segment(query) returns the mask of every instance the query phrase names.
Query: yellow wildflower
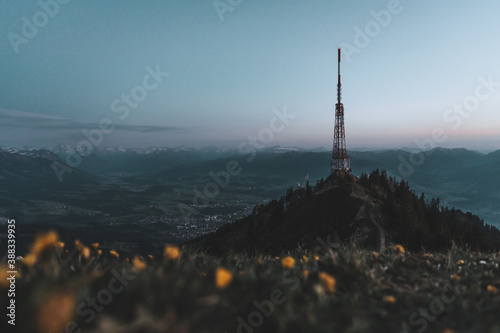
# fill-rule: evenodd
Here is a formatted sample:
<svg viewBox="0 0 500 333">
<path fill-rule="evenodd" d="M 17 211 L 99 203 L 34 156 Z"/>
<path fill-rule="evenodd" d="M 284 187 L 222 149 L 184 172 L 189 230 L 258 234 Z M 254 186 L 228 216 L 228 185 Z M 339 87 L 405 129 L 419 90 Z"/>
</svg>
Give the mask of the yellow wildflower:
<svg viewBox="0 0 500 333">
<path fill-rule="evenodd" d="M 306 264 L 309 260 L 307 256 L 303 255 L 303 259 Z"/>
<path fill-rule="evenodd" d="M 336 279 L 330 275 L 324 272 L 320 272 L 322 273 L 319 273 L 319 278 L 322 282 L 327 291 L 332 292 L 336 291 L 335 290 L 336 284 Z"/>
<path fill-rule="evenodd" d="M 431 254 L 427 253 L 426 253 L 423 255 L 427 258 L 431 258 L 433 256 Z"/>
<path fill-rule="evenodd" d="M 228 270 L 224 268 L 218 268 L 215 275 L 215 280 L 217 288 L 222 289 L 226 288 L 231 282 L 233 278 L 233 277 L 232 273 Z"/>
<path fill-rule="evenodd" d="M 10 281 L 8 279 L 11 275 L 15 275 L 17 279 L 18 278 L 20 277 L 20 273 L 18 272 L 14 274 L 8 273 L 6 272 L 11 271 L 9 267 L 6 265 L 1 264 L 0 267 L 0 287 L 4 287 L 6 288 L 10 285 Z"/>
<path fill-rule="evenodd" d="M 37 312 L 36 320 L 39 332 L 60 332 L 64 330 L 68 322 L 71 321 L 75 313 L 75 299 L 72 293 L 64 291 L 59 291 L 55 292 L 52 292 L 46 296 L 44 301 L 40 305 Z"/>
<path fill-rule="evenodd" d="M 291 269 L 293 268 L 295 264 L 295 260 L 291 257 L 290 256 L 283 258 L 281 261 L 282 266 L 286 269 Z"/>
<path fill-rule="evenodd" d="M 100 249 L 99 250 L 98 248 L 97 253 L 99 257 L 102 253 L 102 250 Z"/>
<path fill-rule="evenodd" d="M 383 297 L 383 302 L 386 303 L 390 304 L 394 304 L 396 303 L 396 299 L 395 297 L 390 295 L 387 295 Z"/>
<path fill-rule="evenodd" d="M 8 269 L 7 265 L 0 265 L 0 287 L 7 287 L 9 284 L 9 280 L 6 279 L 10 276 L 7 273 Z"/>
<path fill-rule="evenodd" d="M 109 252 L 111 256 L 115 258 L 119 258 L 119 256 L 118 252 L 117 252 L 114 250 L 110 250 Z"/>
<path fill-rule="evenodd" d="M 459 282 L 461 278 L 461 277 L 456 274 L 452 274 L 450 277 L 451 279 L 457 282 Z"/>
<path fill-rule="evenodd" d="M 32 252 L 36 253 L 42 251 L 48 247 L 54 246 L 54 245 L 58 243 L 59 239 L 58 234 L 54 231 L 50 231 L 50 232 L 42 234 L 37 236 L 35 240 L 35 243 L 32 248 Z"/>
<path fill-rule="evenodd" d="M 457 264 L 460 265 L 464 265 L 465 263 L 465 261 L 464 260 L 461 260 L 457 261 Z"/>
<path fill-rule="evenodd" d="M 36 261 L 36 259 L 35 255 L 31 254 L 27 254 L 26 257 L 24 257 L 22 261 L 26 266 L 30 267 L 34 265 Z"/>
<path fill-rule="evenodd" d="M 94 250 L 95 250 L 99 247 L 99 243 L 94 243 L 91 245 Z"/>
<path fill-rule="evenodd" d="M 319 259 L 319 258 L 316 254 L 314 257 L 315 261 L 318 261 Z"/>
<path fill-rule="evenodd" d="M 146 264 L 137 256 L 135 256 L 133 260 L 133 265 L 136 270 L 141 271 L 145 269 L 146 268 Z"/>
<path fill-rule="evenodd" d="M 400 254 L 404 254 L 405 252 L 405 250 L 403 246 L 399 244 L 398 244 L 394 246 L 395 251 Z"/>
<path fill-rule="evenodd" d="M 75 245 L 75 249 L 80 252 L 81 255 L 86 259 L 88 259 L 90 256 L 90 249 L 86 246 L 83 244 L 77 239 L 74 243 Z"/>
<path fill-rule="evenodd" d="M 81 255 L 86 259 L 88 259 L 90 256 L 90 249 L 88 247 L 84 246 L 81 250 Z"/>
<path fill-rule="evenodd" d="M 172 260 L 178 259 L 180 255 L 180 251 L 179 247 L 172 245 L 167 245 L 164 250 L 164 255 L 167 259 Z"/>
<path fill-rule="evenodd" d="M 309 271 L 307 270 L 303 270 L 302 273 L 304 279 L 307 280 L 309 275 Z"/>
<path fill-rule="evenodd" d="M 40 258 L 51 250 L 58 248 L 59 239 L 58 234 L 54 231 L 49 231 L 49 232 L 36 236 L 34 244 L 31 246 L 30 253 L 26 257 L 24 261 L 26 265 L 30 266 L 37 262 Z"/>
<path fill-rule="evenodd" d="M 148 254 L 147 257 L 152 261 L 154 258 L 151 254 Z"/>
<path fill-rule="evenodd" d="M 373 259 L 377 259 L 379 255 L 379 253 L 374 251 L 373 253 L 372 251 L 372 257 Z"/>
<path fill-rule="evenodd" d="M 65 243 L 60 241 L 55 245 L 57 245 L 57 249 L 60 250 L 62 250 L 64 248 L 65 244 Z"/>
<path fill-rule="evenodd" d="M 491 293 L 496 294 L 498 293 L 498 289 L 496 287 L 492 285 L 488 285 L 487 287 L 487 291 Z"/>
<path fill-rule="evenodd" d="M 84 245 L 77 239 L 74 242 L 75 248 L 80 251 Z"/>
</svg>

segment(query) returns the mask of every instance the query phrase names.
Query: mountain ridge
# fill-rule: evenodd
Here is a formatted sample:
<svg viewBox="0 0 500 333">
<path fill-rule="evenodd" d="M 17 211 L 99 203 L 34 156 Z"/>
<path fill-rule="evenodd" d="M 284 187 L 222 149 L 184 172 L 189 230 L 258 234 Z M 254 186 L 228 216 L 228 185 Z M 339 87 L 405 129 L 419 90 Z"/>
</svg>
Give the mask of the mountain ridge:
<svg viewBox="0 0 500 333">
<path fill-rule="evenodd" d="M 260 252 L 278 254 L 298 248 L 307 249 L 319 237 L 331 236 L 338 242 L 381 250 L 389 243 L 399 243 L 412 250 L 428 249 L 433 250 L 443 250 L 449 248 L 454 244 L 480 251 L 500 250 L 500 230 L 485 224 L 478 216 L 441 206 L 438 198 L 426 202 L 424 194 L 419 199 L 405 181 L 398 182 L 377 170 L 368 175 L 364 174 L 360 177 L 332 175 L 315 186 L 288 191 L 286 195 L 254 210 L 253 214 L 239 221 L 223 226 L 214 233 L 193 242 L 206 251 L 219 255 L 242 252 Z"/>
</svg>

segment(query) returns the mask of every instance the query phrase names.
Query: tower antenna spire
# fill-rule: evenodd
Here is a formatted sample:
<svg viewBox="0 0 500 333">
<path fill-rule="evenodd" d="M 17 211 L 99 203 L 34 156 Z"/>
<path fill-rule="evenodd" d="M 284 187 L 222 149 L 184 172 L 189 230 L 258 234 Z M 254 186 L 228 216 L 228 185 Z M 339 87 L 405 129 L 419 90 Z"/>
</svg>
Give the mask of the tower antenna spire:
<svg viewBox="0 0 500 333">
<path fill-rule="evenodd" d="M 340 103 L 341 103 L 341 76 L 340 72 L 341 56 L 341 48 L 338 48 L 338 77 L 337 94 L 337 102 Z"/>
<path fill-rule="evenodd" d="M 338 172 L 343 172 L 348 173 L 351 171 L 350 164 L 350 158 L 347 154 L 346 145 L 344 121 L 344 109 L 343 105 L 341 101 L 341 76 L 340 72 L 341 54 L 341 48 L 338 48 L 338 74 L 337 97 L 337 102 L 335 108 L 335 120 L 334 135 L 333 150 L 331 166 L 331 173 Z"/>
</svg>

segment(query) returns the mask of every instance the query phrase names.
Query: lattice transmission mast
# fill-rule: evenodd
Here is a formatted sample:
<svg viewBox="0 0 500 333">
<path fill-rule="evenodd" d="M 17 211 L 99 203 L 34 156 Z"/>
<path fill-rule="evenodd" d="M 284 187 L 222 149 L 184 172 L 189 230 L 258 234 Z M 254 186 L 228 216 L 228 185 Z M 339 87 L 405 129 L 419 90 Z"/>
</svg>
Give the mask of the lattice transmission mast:
<svg viewBox="0 0 500 333">
<path fill-rule="evenodd" d="M 338 48 L 338 74 L 337 97 L 337 101 L 335 109 L 335 125 L 334 130 L 333 153 L 331 165 L 331 173 L 337 171 L 349 173 L 351 171 L 350 164 L 350 158 L 347 154 L 345 133 L 344 120 L 344 109 L 343 105 L 341 101 L 341 76 L 340 72 L 341 54 L 341 48 Z"/>
</svg>

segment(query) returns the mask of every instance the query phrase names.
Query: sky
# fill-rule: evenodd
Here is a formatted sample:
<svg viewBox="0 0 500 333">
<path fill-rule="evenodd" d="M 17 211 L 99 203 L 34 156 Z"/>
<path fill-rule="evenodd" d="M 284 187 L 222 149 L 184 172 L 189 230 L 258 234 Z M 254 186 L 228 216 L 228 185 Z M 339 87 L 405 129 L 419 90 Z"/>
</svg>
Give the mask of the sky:
<svg viewBox="0 0 500 333">
<path fill-rule="evenodd" d="M 498 23 L 499 1 L 442 0 L 438 2 L 407 0 L 373 1 L 223 0 L 209 1 L 123 0 L 93 1 L 63 0 L 0 0 L 0 146 L 42 146 L 90 143 L 95 146 L 236 146 L 254 139 L 255 145 L 268 146 L 331 147 L 336 99 L 337 69 L 337 48 L 342 46 L 342 98 L 348 148 L 442 147 L 462 147 L 488 151 L 500 149 L 500 27 Z"/>
</svg>

